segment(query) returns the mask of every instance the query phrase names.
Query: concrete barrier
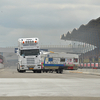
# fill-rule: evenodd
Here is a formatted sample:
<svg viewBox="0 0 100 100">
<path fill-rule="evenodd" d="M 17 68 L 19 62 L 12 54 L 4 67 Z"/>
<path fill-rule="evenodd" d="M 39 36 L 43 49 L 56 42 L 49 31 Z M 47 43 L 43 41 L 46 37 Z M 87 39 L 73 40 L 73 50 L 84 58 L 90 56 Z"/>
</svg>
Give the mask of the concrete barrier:
<svg viewBox="0 0 100 100">
<path fill-rule="evenodd" d="M 4 66 L 4 65 L 0 63 L 0 69 L 5 67 Z"/>
</svg>

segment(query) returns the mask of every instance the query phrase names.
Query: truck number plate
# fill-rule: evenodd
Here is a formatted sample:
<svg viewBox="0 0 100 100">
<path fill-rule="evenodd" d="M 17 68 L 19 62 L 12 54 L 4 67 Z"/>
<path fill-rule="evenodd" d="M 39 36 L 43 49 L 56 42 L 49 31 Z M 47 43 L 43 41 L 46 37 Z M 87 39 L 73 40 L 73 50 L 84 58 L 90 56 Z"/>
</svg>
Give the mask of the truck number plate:
<svg viewBox="0 0 100 100">
<path fill-rule="evenodd" d="M 29 70 L 33 70 L 33 68 L 29 68 Z"/>
</svg>

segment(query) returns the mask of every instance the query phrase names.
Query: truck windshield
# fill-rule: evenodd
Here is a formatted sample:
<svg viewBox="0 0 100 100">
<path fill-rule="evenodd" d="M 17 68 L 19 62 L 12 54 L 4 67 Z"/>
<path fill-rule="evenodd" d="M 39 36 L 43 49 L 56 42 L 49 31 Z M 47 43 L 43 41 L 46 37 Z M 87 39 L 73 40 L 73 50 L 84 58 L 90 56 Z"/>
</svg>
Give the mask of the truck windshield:
<svg viewBox="0 0 100 100">
<path fill-rule="evenodd" d="M 20 53 L 21 56 L 30 56 L 35 55 L 39 55 L 39 49 L 33 49 L 29 50 L 21 50 Z"/>
</svg>

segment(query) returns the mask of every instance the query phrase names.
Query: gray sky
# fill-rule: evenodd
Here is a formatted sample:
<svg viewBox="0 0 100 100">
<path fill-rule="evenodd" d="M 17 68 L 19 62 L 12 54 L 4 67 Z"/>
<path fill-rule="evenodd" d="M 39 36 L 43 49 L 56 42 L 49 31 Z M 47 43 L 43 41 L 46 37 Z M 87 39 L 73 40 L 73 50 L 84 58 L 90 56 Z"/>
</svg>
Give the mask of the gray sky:
<svg viewBox="0 0 100 100">
<path fill-rule="evenodd" d="M 0 47 L 17 46 L 17 42 L 18 38 L 27 37 L 38 37 L 40 40 L 40 44 L 45 45 L 52 45 L 67 44 L 67 42 L 60 40 L 60 35 L 61 35 L 68 32 L 68 31 L 72 31 L 72 29 L 77 28 L 82 24 L 87 24 L 91 19 L 95 19 L 99 17 L 100 15 L 100 0 L 0 0 Z"/>
</svg>

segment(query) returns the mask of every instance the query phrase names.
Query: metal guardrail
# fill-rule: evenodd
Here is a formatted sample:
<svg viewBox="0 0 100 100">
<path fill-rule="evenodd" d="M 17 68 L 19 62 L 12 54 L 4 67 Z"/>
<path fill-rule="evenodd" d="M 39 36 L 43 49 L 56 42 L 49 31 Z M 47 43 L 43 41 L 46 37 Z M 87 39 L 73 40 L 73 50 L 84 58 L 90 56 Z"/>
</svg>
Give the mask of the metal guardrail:
<svg viewBox="0 0 100 100">
<path fill-rule="evenodd" d="M 85 70 L 85 68 L 90 69 L 100 69 L 100 63 L 96 63 L 92 62 L 93 63 L 81 63 L 79 64 L 79 68 L 82 68 L 80 69 L 84 68 Z"/>
<path fill-rule="evenodd" d="M 49 47 L 53 48 L 53 47 L 57 48 L 55 47 L 64 48 L 92 48 L 90 47 L 85 47 L 82 45 L 78 46 L 78 45 L 73 46 L 75 45 L 40 45 L 40 48 L 45 47 Z M 8 47 L 0 47 L 3 48 L 17 48 L 17 46 L 10 46 Z"/>
<path fill-rule="evenodd" d="M 80 53 L 78 54 L 89 52 L 87 51 L 91 51 L 95 48 L 91 47 L 85 47 L 82 45 L 78 46 L 80 45 L 40 45 L 40 49 L 49 49 L 54 50 L 54 49 L 58 50 L 55 48 L 59 48 L 61 52 L 61 49 L 64 53 L 65 52 L 67 51 L 65 50 L 70 51 L 76 53 Z M 14 47 L 9 47 L 1 48 L 1 52 L 6 51 L 6 53 L 8 48 L 9 50 L 7 51 L 14 51 L 16 47 L 17 48 L 19 47 L 16 46 L 12 46 Z M 67 50 L 67 49 L 68 49 L 69 50 Z"/>
</svg>

